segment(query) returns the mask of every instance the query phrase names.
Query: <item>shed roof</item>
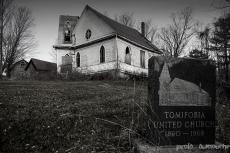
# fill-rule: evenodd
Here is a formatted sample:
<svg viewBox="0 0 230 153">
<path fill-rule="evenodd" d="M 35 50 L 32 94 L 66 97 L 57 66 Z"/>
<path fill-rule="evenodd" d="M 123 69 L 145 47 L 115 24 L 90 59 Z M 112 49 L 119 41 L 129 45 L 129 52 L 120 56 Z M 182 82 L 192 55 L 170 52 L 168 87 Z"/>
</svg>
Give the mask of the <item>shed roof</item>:
<svg viewBox="0 0 230 153">
<path fill-rule="evenodd" d="M 33 58 L 31 58 L 31 59 L 27 65 L 25 69 L 26 70 L 28 69 L 30 65 L 33 65 L 36 70 L 39 71 L 56 71 L 57 67 L 56 63 L 49 62 Z"/>
</svg>

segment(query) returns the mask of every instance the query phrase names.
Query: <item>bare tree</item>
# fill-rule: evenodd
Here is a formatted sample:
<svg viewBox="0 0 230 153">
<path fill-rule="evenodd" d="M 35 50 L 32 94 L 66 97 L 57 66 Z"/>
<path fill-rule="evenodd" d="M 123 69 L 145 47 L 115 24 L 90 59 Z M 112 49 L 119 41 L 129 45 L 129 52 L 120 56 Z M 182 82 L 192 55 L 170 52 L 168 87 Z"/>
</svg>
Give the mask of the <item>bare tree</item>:
<svg viewBox="0 0 230 153">
<path fill-rule="evenodd" d="M 124 13 L 120 15 L 116 16 L 118 15 L 115 16 L 115 20 L 120 23 L 129 27 L 134 28 L 135 26 L 135 22 L 137 21 L 135 21 L 133 13 L 125 12 L 127 13 Z"/>
<path fill-rule="evenodd" d="M 57 61 L 57 53 L 56 49 L 52 47 L 49 53 L 50 57 L 51 55 L 52 61 L 56 63 Z M 58 43 L 58 39 L 56 39 L 55 42 L 56 45 Z"/>
<path fill-rule="evenodd" d="M 6 71 L 7 73 L 9 77 L 9 71 L 12 64 L 17 60 L 21 58 L 34 47 L 35 43 L 34 38 L 31 31 L 31 27 L 33 26 L 33 18 L 31 12 L 28 8 L 23 7 L 19 7 L 13 14 L 11 19 L 7 25 L 7 28 L 5 29 L 4 36 L 3 47 L 4 45 L 3 52 L 3 59 L 4 63 L 2 69 L 3 70 L 8 70 Z"/>
<path fill-rule="evenodd" d="M 12 4 L 13 0 L 0 0 L 0 80 L 2 77 L 2 72 L 3 56 L 3 42 L 4 36 L 3 36 L 4 34 L 3 33 L 6 26 L 10 18 L 12 10 Z"/>
<path fill-rule="evenodd" d="M 135 29 L 139 31 L 141 31 L 141 23 L 140 23 L 136 25 L 136 19 L 134 17 L 133 13 L 125 12 L 127 13 L 124 13 L 118 16 L 115 16 L 115 20 L 120 23 L 127 26 Z M 147 19 L 149 20 L 143 21 L 145 24 L 145 32 L 144 36 L 151 42 L 154 44 L 156 44 L 157 40 L 156 42 L 157 38 L 156 35 L 157 31 L 157 27 L 152 25 L 151 19 Z"/>
<path fill-rule="evenodd" d="M 211 30 L 210 32 L 211 29 L 207 26 L 202 30 L 197 32 L 198 38 L 200 39 L 201 45 L 201 50 L 204 51 L 207 56 L 209 55 L 209 46 L 210 34 Z"/>
<path fill-rule="evenodd" d="M 166 51 L 167 50 L 168 51 L 170 56 L 172 56 L 176 57 L 180 56 L 183 52 L 188 43 L 194 34 L 195 32 L 193 28 L 195 27 L 195 23 L 193 22 L 192 13 L 192 9 L 189 7 L 188 7 L 184 9 L 179 13 L 177 14 L 172 14 L 171 18 L 172 20 L 172 22 L 168 27 L 164 28 L 161 29 L 161 34 L 160 32 L 159 37 L 161 40 Z"/>
<path fill-rule="evenodd" d="M 151 20 L 147 20 L 149 21 L 145 22 L 145 27 L 146 25 L 145 32 L 146 33 L 145 36 L 150 42 L 154 43 L 156 38 L 155 38 L 157 31 L 157 27 L 152 25 L 151 22 Z"/>
<path fill-rule="evenodd" d="M 229 9 L 230 7 L 230 0 L 225 0 L 225 3 L 221 4 L 214 4 L 214 0 L 211 5 L 215 8 L 218 9 Z"/>
</svg>

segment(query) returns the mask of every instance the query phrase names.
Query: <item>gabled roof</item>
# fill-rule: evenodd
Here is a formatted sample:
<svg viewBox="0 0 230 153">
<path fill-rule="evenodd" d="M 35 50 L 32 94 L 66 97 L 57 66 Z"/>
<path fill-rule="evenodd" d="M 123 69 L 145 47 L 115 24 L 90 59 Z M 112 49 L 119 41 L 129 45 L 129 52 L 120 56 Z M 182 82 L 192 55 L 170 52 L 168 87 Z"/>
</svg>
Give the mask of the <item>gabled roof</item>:
<svg viewBox="0 0 230 153">
<path fill-rule="evenodd" d="M 57 67 L 56 63 L 53 63 L 37 59 L 33 58 L 31 58 L 31 59 L 27 65 L 25 69 L 26 71 L 31 64 L 32 64 L 37 71 L 56 71 Z"/>
<path fill-rule="evenodd" d="M 27 64 L 29 63 L 25 60 L 23 59 L 21 60 L 20 60 L 16 62 L 12 65 L 10 67 L 10 71 L 18 64 L 22 63 L 20 62 L 25 62 Z"/>
<path fill-rule="evenodd" d="M 87 5 L 85 9 L 86 10 L 88 9 L 95 13 L 96 15 L 112 28 L 118 36 L 128 39 L 128 40 L 138 44 L 150 50 L 154 51 L 158 53 L 162 53 L 159 49 L 143 36 L 140 32 L 135 29 L 129 27 L 115 21 L 104 15 L 100 13 L 94 9 Z"/>
</svg>

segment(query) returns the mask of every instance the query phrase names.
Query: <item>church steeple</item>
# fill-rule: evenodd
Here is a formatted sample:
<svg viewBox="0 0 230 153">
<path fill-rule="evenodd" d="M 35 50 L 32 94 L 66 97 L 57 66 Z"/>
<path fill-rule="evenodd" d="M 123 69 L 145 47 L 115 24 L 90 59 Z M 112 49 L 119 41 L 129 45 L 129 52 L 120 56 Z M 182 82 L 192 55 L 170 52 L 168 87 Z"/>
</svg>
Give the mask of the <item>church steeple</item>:
<svg viewBox="0 0 230 153">
<path fill-rule="evenodd" d="M 163 81 L 167 83 L 170 83 L 171 79 L 169 72 L 167 63 L 164 63 L 162 71 L 159 78 L 160 81 Z"/>
</svg>

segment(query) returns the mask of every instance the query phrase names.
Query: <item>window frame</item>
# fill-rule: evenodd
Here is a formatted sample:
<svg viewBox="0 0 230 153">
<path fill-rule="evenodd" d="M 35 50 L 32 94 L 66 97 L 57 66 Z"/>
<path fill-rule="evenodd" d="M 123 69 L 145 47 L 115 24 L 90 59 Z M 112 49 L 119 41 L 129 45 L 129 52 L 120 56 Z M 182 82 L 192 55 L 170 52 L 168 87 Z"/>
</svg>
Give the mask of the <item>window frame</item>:
<svg viewBox="0 0 230 153">
<path fill-rule="evenodd" d="M 105 47 L 102 45 L 100 48 L 100 63 L 105 63 Z"/>
<path fill-rule="evenodd" d="M 125 63 L 131 65 L 131 49 L 128 45 L 125 49 Z M 128 54 L 127 52 L 128 49 Z"/>
<path fill-rule="evenodd" d="M 71 24 L 69 20 L 68 19 L 65 23 L 64 28 L 64 36 L 63 40 L 64 38 L 64 43 L 72 43 L 72 39 L 71 36 L 72 38 L 72 33 L 70 29 L 71 29 Z"/>
<path fill-rule="evenodd" d="M 65 29 L 64 34 L 64 42 L 69 43 L 71 43 L 71 31 L 69 29 Z M 68 37 L 68 41 L 67 39 Z M 66 33 L 66 31 L 67 31 L 67 32 Z"/>
<path fill-rule="evenodd" d="M 77 68 L 80 67 L 81 63 L 80 65 L 80 54 L 81 53 L 77 52 L 76 59 L 76 66 Z"/>
<path fill-rule="evenodd" d="M 140 50 L 140 67 L 142 68 L 146 68 L 145 63 L 145 52 L 146 51 Z"/>
<path fill-rule="evenodd" d="M 86 40 L 89 40 L 90 39 L 92 35 L 92 31 L 89 29 L 87 29 L 85 35 Z"/>
</svg>

